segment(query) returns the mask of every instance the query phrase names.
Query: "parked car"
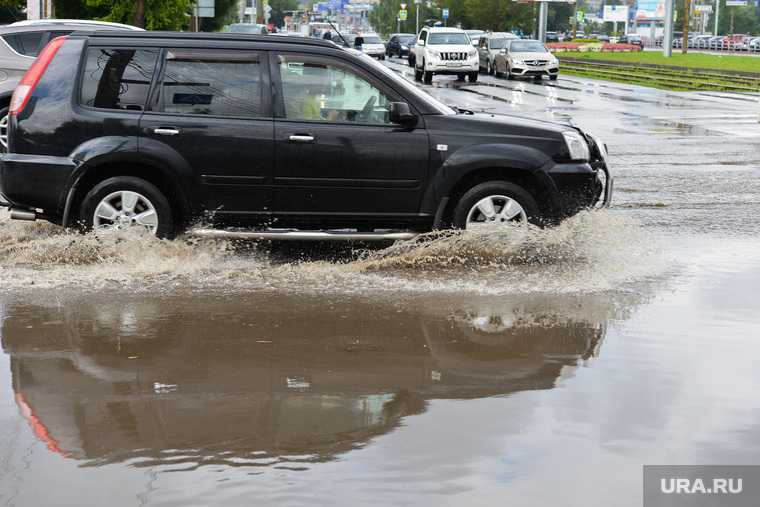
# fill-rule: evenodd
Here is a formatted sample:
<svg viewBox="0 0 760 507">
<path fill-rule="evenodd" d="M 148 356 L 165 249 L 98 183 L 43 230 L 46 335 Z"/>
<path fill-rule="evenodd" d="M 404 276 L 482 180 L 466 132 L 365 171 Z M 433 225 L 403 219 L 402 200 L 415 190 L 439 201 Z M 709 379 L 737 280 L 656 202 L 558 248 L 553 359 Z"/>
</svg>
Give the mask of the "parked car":
<svg viewBox="0 0 760 507">
<path fill-rule="evenodd" d="M 424 27 L 420 32 L 415 49 L 415 80 L 430 84 L 434 75 L 456 75 L 459 80 L 464 80 L 466 75 L 470 82 L 478 81 L 478 52 L 472 45 L 469 37 L 465 31 L 456 28 L 436 27 Z"/>
<path fill-rule="evenodd" d="M 0 79 L 0 153 L 7 152 L 8 124 L 8 111 L 13 91 L 21 78 L 34 61 L 39 52 L 49 41 L 58 36 L 69 34 L 77 30 L 122 30 L 126 29 L 138 31 L 143 31 L 136 27 L 115 23 L 69 20 L 46 20 L 42 22 L 38 20 L 20 22 L 0 28 L 0 74 L 5 79 Z"/>
<path fill-rule="evenodd" d="M 56 25 L 60 26 L 71 25 L 76 25 L 77 29 L 83 29 L 79 27 L 87 26 L 91 29 L 121 29 L 139 31 L 144 31 L 144 29 L 131 25 L 120 23 L 91 20 L 65 19 L 51 19 L 47 18 L 43 19 L 24 20 L 12 23 L 6 26 L 13 27 L 30 27 L 38 25 Z"/>
<path fill-rule="evenodd" d="M 358 34 L 354 39 L 354 47 L 357 49 L 370 56 L 384 60 L 386 53 L 386 47 L 379 36 L 374 33 Z"/>
<path fill-rule="evenodd" d="M 546 32 L 545 39 L 546 37 L 546 42 L 558 42 L 560 41 L 560 37 L 558 33 L 557 32 L 549 31 L 550 32 Z"/>
<path fill-rule="evenodd" d="M 233 33 L 260 34 L 268 34 L 269 30 L 267 26 L 263 24 L 251 23 L 233 23 L 225 27 L 225 31 Z"/>
<path fill-rule="evenodd" d="M 550 224 L 598 203 L 609 204 L 612 190 L 604 143 L 573 125 L 451 109 L 370 57 L 324 40 L 237 34 L 98 31 L 55 38 L 44 49 L 15 90 L 10 115 L 9 152 L 0 158 L 0 201 L 11 207 L 10 217 L 100 230 L 141 229 L 161 237 L 172 237 L 199 217 L 209 216 L 212 225 L 194 234 L 214 237 L 309 239 L 399 239 L 440 227 L 473 228 L 517 222 Z M 441 46 L 437 40 L 470 42 L 465 33 L 450 30 L 427 30 L 425 48 Z M 232 223 L 241 228 L 233 230 L 215 227 Z"/>
<path fill-rule="evenodd" d="M 494 59 L 494 70 L 497 75 L 504 75 L 509 79 L 516 77 L 532 77 L 536 80 L 540 80 L 544 76 L 549 76 L 550 80 L 557 80 L 559 73 L 559 61 L 546 47 L 543 43 L 537 40 L 522 40 L 509 40 L 504 51 L 497 54 Z"/>
<path fill-rule="evenodd" d="M 485 33 L 483 30 L 465 30 L 465 31 L 470 38 L 471 42 L 473 46 L 478 46 L 479 44 L 480 37 Z"/>
<path fill-rule="evenodd" d="M 508 41 L 519 38 L 515 35 L 507 32 L 490 32 L 481 37 L 478 50 L 479 54 L 479 66 L 481 71 L 486 71 L 492 75 L 495 73 L 494 59 L 500 52 L 505 52 Z"/>
<path fill-rule="evenodd" d="M 395 55 L 400 58 L 408 56 L 410 47 L 413 46 L 416 41 L 416 35 L 414 34 L 396 33 L 398 34 L 391 34 L 388 41 L 386 49 L 386 54 L 390 57 Z"/>
<path fill-rule="evenodd" d="M 627 44 L 636 45 L 643 48 L 643 41 L 641 35 L 637 34 L 628 34 L 620 37 L 619 40 L 620 43 Z"/>
</svg>

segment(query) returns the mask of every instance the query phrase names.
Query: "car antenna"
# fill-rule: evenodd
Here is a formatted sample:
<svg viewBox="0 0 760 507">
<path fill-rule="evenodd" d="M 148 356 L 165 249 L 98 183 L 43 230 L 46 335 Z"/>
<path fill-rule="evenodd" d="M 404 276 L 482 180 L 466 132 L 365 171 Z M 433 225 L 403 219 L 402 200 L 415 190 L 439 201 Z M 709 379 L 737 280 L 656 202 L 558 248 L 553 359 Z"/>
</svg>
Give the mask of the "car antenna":
<svg viewBox="0 0 760 507">
<path fill-rule="evenodd" d="M 340 37 L 343 41 L 346 47 L 350 47 L 350 45 L 343 36 L 338 30 L 332 23 L 328 17 L 327 21 L 330 25 Z"/>
</svg>

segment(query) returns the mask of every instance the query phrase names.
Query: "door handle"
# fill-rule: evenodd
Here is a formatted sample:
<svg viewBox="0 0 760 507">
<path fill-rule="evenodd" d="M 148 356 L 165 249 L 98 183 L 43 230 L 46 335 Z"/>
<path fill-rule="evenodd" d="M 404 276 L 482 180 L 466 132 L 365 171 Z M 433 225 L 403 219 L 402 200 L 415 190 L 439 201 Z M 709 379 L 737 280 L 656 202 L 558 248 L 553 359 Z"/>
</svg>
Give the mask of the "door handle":
<svg viewBox="0 0 760 507">
<path fill-rule="evenodd" d="M 178 135 L 180 134 L 180 130 L 176 128 L 172 127 L 158 127 L 160 128 L 155 128 L 153 129 L 153 133 L 158 135 L 173 136 Z"/>
<path fill-rule="evenodd" d="M 289 137 L 289 141 L 296 143 L 310 143 L 314 142 L 314 137 L 310 135 L 290 135 Z"/>
</svg>

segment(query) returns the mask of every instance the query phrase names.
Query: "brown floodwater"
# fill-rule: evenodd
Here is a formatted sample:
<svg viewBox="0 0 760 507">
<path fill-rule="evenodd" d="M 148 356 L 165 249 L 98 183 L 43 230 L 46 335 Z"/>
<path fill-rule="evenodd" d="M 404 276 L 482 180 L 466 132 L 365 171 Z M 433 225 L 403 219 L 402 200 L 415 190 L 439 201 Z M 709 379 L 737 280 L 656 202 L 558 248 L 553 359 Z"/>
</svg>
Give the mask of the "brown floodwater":
<svg viewBox="0 0 760 507">
<path fill-rule="evenodd" d="M 537 506 L 640 505 L 644 464 L 757 464 L 760 460 L 760 220 L 760 185 L 754 160 L 760 141 L 743 99 L 715 94 L 677 94 L 608 85 L 580 86 L 577 78 L 560 79 L 561 88 L 485 78 L 483 83 L 512 88 L 507 99 L 488 104 L 552 117 L 568 106 L 581 125 L 604 127 L 618 176 L 615 208 L 581 214 L 555 228 L 436 234 L 388 247 L 281 245 L 180 240 L 171 243 L 137 235 L 113 237 L 71 234 L 44 223 L 0 222 L 0 506 L 248 505 L 504 505 Z M 444 86 L 434 89 L 445 99 L 460 91 Z M 737 120 L 750 126 L 729 136 Z"/>
</svg>

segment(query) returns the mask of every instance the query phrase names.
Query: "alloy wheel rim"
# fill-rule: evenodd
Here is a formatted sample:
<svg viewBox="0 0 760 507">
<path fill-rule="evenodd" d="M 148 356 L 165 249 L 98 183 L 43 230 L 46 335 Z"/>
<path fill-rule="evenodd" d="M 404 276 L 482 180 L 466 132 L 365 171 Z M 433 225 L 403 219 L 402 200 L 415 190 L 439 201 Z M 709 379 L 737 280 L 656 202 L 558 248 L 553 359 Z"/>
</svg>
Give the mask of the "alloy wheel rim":
<svg viewBox="0 0 760 507">
<path fill-rule="evenodd" d="M 515 200 L 507 196 L 501 195 L 492 195 L 482 198 L 472 206 L 468 213 L 465 226 L 466 229 L 472 229 L 490 224 L 527 223 L 527 215 L 523 207 Z"/>
<path fill-rule="evenodd" d="M 158 217 L 155 207 L 148 198 L 136 192 L 130 191 L 116 191 L 103 198 L 96 207 L 93 216 L 93 229 L 98 230 L 125 230 L 131 228 L 143 228 L 153 235 L 157 234 L 158 224 Z"/>
<path fill-rule="evenodd" d="M 5 114 L 0 120 L 0 140 L 1 150 L 4 154 L 8 149 L 8 126 L 9 116 Z"/>
</svg>

